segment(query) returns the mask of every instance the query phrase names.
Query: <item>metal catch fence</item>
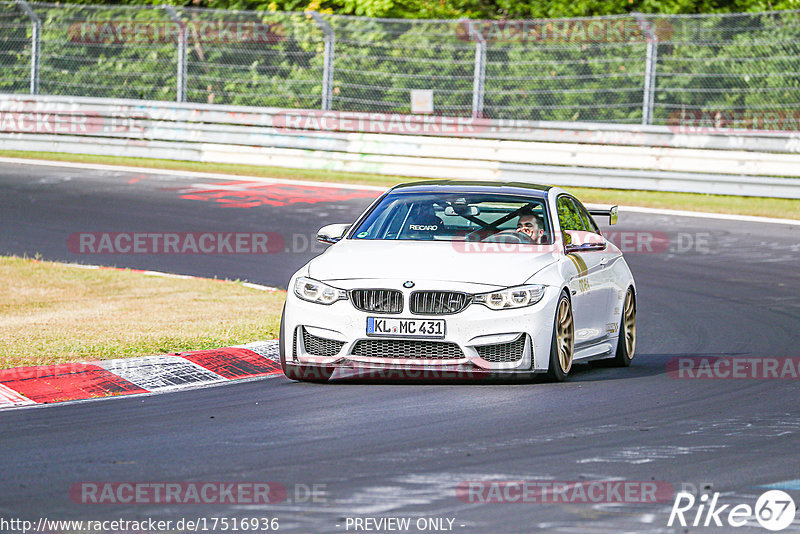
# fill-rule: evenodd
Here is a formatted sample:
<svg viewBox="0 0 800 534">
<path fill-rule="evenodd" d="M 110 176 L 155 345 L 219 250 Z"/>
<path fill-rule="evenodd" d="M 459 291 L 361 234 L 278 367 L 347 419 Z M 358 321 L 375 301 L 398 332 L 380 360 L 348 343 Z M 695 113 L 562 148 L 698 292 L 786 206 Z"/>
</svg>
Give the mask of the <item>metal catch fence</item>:
<svg viewBox="0 0 800 534">
<path fill-rule="evenodd" d="M 0 92 L 84 96 L 380 113 L 422 113 L 502 119 L 654 124 L 694 121 L 720 123 L 765 130 L 800 130 L 800 11 L 686 16 L 643 15 L 515 21 L 374 19 L 307 12 L 231 11 L 178 7 L 60 4 L 2 0 L 0 4 Z"/>
</svg>

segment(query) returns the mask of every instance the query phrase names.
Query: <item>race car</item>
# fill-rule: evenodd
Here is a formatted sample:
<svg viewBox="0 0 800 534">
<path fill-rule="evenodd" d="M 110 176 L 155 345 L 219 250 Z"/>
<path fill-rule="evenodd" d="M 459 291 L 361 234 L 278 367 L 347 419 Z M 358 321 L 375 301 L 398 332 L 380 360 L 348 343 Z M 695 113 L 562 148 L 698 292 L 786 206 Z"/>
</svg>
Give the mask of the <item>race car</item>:
<svg viewBox="0 0 800 534">
<path fill-rule="evenodd" d="M 552 382 L 566 379 L 574 363 L 607 358 L 619 366 L 629 366 L 634 355 L 636 338 L 636 288 L 631 271 L 617 246 L 605 239 L 592 215 L 605 215 L 613 225 L 618 217 L 616 207 L 588 210 L 578 199 L 559 187 L 527 184 L 441 180 L 395 185 L 372 203 L 353 224 L 331 224 L 320 229 L 316 239 L 332 245 L 291 276 L 280 328 L 280 362 L 287 378 L 302 381 L 327 381 L 336 370 L 378 371 L 403 370 L 388 377 L 418 377 L 420 371 L 445 371 L 452 376 L 545 374 Z"/>
</svg>

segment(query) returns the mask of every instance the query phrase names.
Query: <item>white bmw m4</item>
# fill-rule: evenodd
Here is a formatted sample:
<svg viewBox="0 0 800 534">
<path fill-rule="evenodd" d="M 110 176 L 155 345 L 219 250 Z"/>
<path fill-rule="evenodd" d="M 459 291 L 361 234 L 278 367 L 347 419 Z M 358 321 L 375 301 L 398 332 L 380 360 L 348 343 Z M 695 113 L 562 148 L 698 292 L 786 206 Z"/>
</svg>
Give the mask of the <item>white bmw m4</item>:
<svg viewBox="0 0 800 534">
<path fill-rule="evenodd" d="M 636 341 L 636 289 L 633 276 L 619 249 L 604 238 L 592 215 L 608 216 L 611 224 L 616 222 L 616 207 L 588 210 L 575 197 L 556 187 L 516 183 L 447 181 L 401 184 L 384 193 L 352 224 L 334 224 L 321 228 L 316 239 L 332 245 L 291 277 L 281 323 L 280 358 L 285 375 L 293 380 L 326 381 L 337 369 L 384 373 L 388 377 L 461 376 L 544 373 L 553 382 L 566 379 L 574 363 L 606 358 L 621 366 L 631 365 Z"/>
</svg>

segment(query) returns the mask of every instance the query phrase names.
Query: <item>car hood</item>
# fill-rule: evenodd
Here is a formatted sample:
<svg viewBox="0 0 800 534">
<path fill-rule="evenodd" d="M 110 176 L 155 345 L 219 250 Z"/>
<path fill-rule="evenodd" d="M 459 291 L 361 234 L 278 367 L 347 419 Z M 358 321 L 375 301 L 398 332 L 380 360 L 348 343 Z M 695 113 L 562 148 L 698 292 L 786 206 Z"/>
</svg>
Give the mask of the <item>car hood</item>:
<svg viewBox="0 0 800 534">
<path fill-rule="evenodd" d="M 525 283 L 531 276 L 556 260 L 557 254 L 550 247 L 456 242 L 354 240 L 348 239 L 335 244 L 308 264 L 310 277 L 323 281 L 364 279 L 442 280 L 493 285 L 506 287 Z"/>
</svg>

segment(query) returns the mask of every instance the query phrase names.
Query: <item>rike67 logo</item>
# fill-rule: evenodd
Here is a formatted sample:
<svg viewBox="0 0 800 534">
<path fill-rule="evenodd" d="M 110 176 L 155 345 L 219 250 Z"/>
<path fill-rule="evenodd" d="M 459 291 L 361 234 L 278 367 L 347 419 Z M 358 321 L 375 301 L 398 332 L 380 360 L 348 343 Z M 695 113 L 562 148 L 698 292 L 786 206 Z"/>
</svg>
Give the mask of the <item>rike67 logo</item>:
<svg viewBox="0 0 800 534">
<path fill-rule="evenodd" d="M 679 525 L 683 527 L 732 527 L 755 526 L 753 519 L 762 527 L 771 531 L 780 531 L 791 525 L 795 517 L 796 507 L 793 498 L 785 492 L 780 490 L 769 490 L 760 496 L 753 507 L 748 504 L 718 504 L 720 493 L 704 494 L 697 498 L 694 494 L 686 492 L 679 492 L 676 496 L 668 521 L 667 526 Z"/>
</svg>

